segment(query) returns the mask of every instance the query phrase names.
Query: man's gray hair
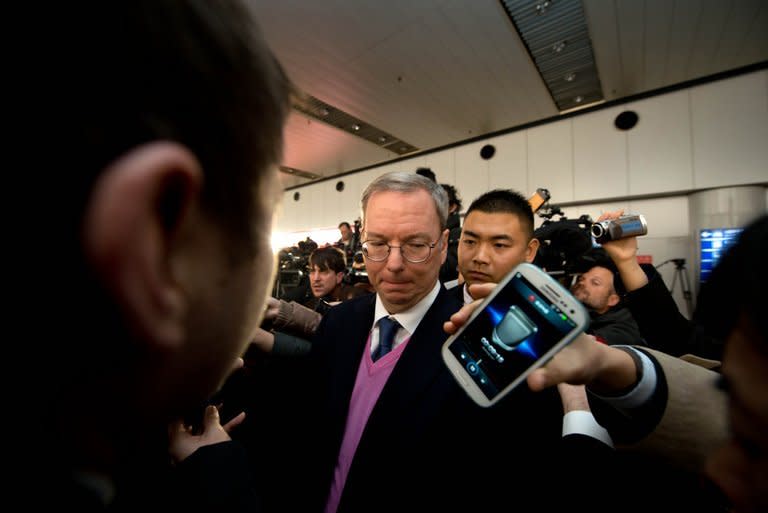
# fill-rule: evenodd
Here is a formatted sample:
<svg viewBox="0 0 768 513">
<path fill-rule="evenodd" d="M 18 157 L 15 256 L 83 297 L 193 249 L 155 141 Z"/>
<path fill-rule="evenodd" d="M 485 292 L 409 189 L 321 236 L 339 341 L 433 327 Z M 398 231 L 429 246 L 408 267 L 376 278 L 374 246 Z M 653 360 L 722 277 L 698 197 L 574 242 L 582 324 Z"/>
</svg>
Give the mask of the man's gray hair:
<svg viewBox="0 0 768 513">
<path fill-rule="evenodd" d="M 374 193 L 381 192 L 399 192 L 408 193 L 423 190 L 427 191 L 431 196 L 437 212 L 440 223 L 440 227 L 441 233 L 447 226 L 448 209 L 449 207 L 447 193 L 441 185 L 420 175 L 410 172 L 391 172 L 380 176 L 370 183 L 363 193 L 361 200 L 361 207 L 363 226 L 365 223 L 365 214 L 368 202 L 370 198 Z"/>
</svg>

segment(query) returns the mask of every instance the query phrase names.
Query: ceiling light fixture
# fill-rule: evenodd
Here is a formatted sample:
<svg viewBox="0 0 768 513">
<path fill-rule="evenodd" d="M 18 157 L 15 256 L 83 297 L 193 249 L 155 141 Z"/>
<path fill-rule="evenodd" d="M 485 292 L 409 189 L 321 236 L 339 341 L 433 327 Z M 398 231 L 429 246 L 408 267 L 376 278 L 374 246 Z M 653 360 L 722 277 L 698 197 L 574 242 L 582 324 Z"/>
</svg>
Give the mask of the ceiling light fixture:
<svg viewBox="0 0 768 513">
<path fill-rule="evenodd" d="M 565 48 L 567 44 L 567 40 L 561 40 L 554 43 L 551 48 L 553 52 L 558 53 L 562 52 Z"/>
<path fill-rule="evenodd" d="M 337 107 L 328 104 L 306 93 L 292 96 L 292 108 L 306 116 L 311 119 L 319 120 L 328 125 L 343 131 L 348 134 L 355 136 L 400 155 L 407 153 L 412 153 L 420 149 L 389 133 L 385 132 L 370 124 L 345 112 Z M 401 146 L 407 148 L 402 151 Z"/>
<path fill-rule="evenodd" d="M 583 101 L 583 97 L 580 95 L 579 95 L 574 98 L 574 102 L 577 103 L 577 104 L 582 102 Z"/>
<path fill-rule="evenodd" d="M 576 77 L 576 73 L 574 72 L 569 72 L 562 78 L 567 82 L 572 82 L 574 81 Z"/>
<path fill-rule="evenodd" d="M 549 6 L 550 6 L 550 2 L 547 0 L 543 0 L 545 1 L 538 2 L 535 6 L 536 14 L 538 15 L 542 15 L 546 13 Z"/>
</svg>

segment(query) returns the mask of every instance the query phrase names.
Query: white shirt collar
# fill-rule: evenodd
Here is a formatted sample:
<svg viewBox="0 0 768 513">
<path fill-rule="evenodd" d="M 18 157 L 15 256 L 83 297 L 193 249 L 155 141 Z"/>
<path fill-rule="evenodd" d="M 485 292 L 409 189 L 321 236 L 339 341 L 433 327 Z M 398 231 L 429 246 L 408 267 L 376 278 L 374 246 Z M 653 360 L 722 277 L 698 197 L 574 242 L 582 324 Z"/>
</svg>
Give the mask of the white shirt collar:
<svg viewBox="0 0 768 513">
<path fill-rule="evenodd" d="M 438 280 L 430 292 L 415 305 L 409 309 L 390 316 L 396 319 L 401 326 L 407 331 L 409 335 L 413 334 L 424 316 L 434 302 L 440 290 L 441 284 Z M 384 306 L 379 295 L 377 293 L 376 298 L 375 312 L 373 326 L 375 326 L 379 319 L 390 315 Z"/>
<path fill-rule="evenodd" d="M 468 289 L 468 284 L 465 283 L 462 288 L 463 294 L 464 304 L 468 304 L 474 301 L 474 298 L 469 294 Z"/>
</svg>

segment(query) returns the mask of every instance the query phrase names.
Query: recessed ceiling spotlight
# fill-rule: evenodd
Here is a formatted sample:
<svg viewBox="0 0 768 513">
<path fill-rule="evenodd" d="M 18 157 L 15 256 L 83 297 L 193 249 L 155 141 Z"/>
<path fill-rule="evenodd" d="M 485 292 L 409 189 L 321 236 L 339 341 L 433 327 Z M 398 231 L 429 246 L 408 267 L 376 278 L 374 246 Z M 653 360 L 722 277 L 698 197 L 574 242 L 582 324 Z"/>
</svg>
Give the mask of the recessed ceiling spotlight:
<svg viewBox="0 0 768 513">
<path fill-rule="evenodd" d="M 580 95 L 579 95 L 575 97 L 574 100 L 575 103 L 581 103 L 583 101 L 583 97 Z"/>
<path fill-rule="evenodd" d="M 567 44 L 567 40 L 561 40 L 554 43 L 553 44 L 551 48 L 553 52 L 558 53 L 562 52 L 565 48 Z"/>
<path fill-rule="evenodd" d="M 550 1 L 548 0 L 544 0 L 539 2 L 535 5 L 536 15 L 541 15 L 545 14 L 547 10 L 550 5 Z"/>
<path fill-rule="evenodd" d="M 400 149 L 401 152 L 403 152 L 407 151 L 408 148 L 405 146 L 401 146 Z"/>
<path fill-rule="evenodd" d="M 388 141 L 387 137 L 383 136 L 380 136 L 378 139 L 378 140 L 380 143 L 384 143 Z"/>
<path fill-rule="evenodd" d="M 574 81 L 576 77 L 576 73 L 574 72 L 569 72 L 563 77 L 566 82 L 572 82 Z"/>
<path fill-rule="evenodd" d="M 361 128 L 362 127 L 358 124 L 353 124 L 352 126 L 351 124 L 351 129 L 355 131 L 359 131 Z"/>
<path fill-rule="evenodd" d="M 330 111 L 326 108 L 322 108 L 319 112 L 320 116 L 325 117 L 329 115 L 330 113 Z"/>
</svg>

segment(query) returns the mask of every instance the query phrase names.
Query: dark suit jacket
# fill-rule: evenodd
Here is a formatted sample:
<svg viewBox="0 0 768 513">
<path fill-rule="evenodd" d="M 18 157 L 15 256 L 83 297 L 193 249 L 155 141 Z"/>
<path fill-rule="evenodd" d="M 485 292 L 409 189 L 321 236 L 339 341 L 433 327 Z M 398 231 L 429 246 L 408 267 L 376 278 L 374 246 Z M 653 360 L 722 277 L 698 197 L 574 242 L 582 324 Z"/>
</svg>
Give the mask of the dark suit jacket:
<svg viewBox="0 0 768 513">
<path fill-rule="evenodd" d="M 546 505 L 553 505 L 561 497 L 569 496 L 569 511 L 579 510 L 571 494 L 562 492 L 566 480 L 559 479 L 562 456 L 573 457 L 573 447 L 564 453 L 561 444 L 562 407 L 555 389 L 533 395 L 524 385 L 489 410 L 475 405 L 459 387 L 442 361 L 440 349 L 447 336 L 441 326 L 463 304 L 443 288 L 410 340 L 369 418 L 353 460 L 339 506 L 338 512 L 405 511 L 507 511 L 521 503 L 523 495 L 546 493 Z M 279 497 L 271 501 L 275 507 L 293 511 L 322 511 L 328 495 L 343 434 L 356 374 L 373 320 L 375 296 L 365 296 L 337 305 L 324 317 L 314 339 L 310 365 L 298 378 L 309 378 L 299 388 L 306 400 L 290 410 L 300 415 L 279 430 L 282 442 L 274 444 L 278 456 L 271 478 L 284 474 L 266 489 Z M 585 458 L 576 464 L 574 474 L 583 475 L 589 460 Z"/>
</svg>

